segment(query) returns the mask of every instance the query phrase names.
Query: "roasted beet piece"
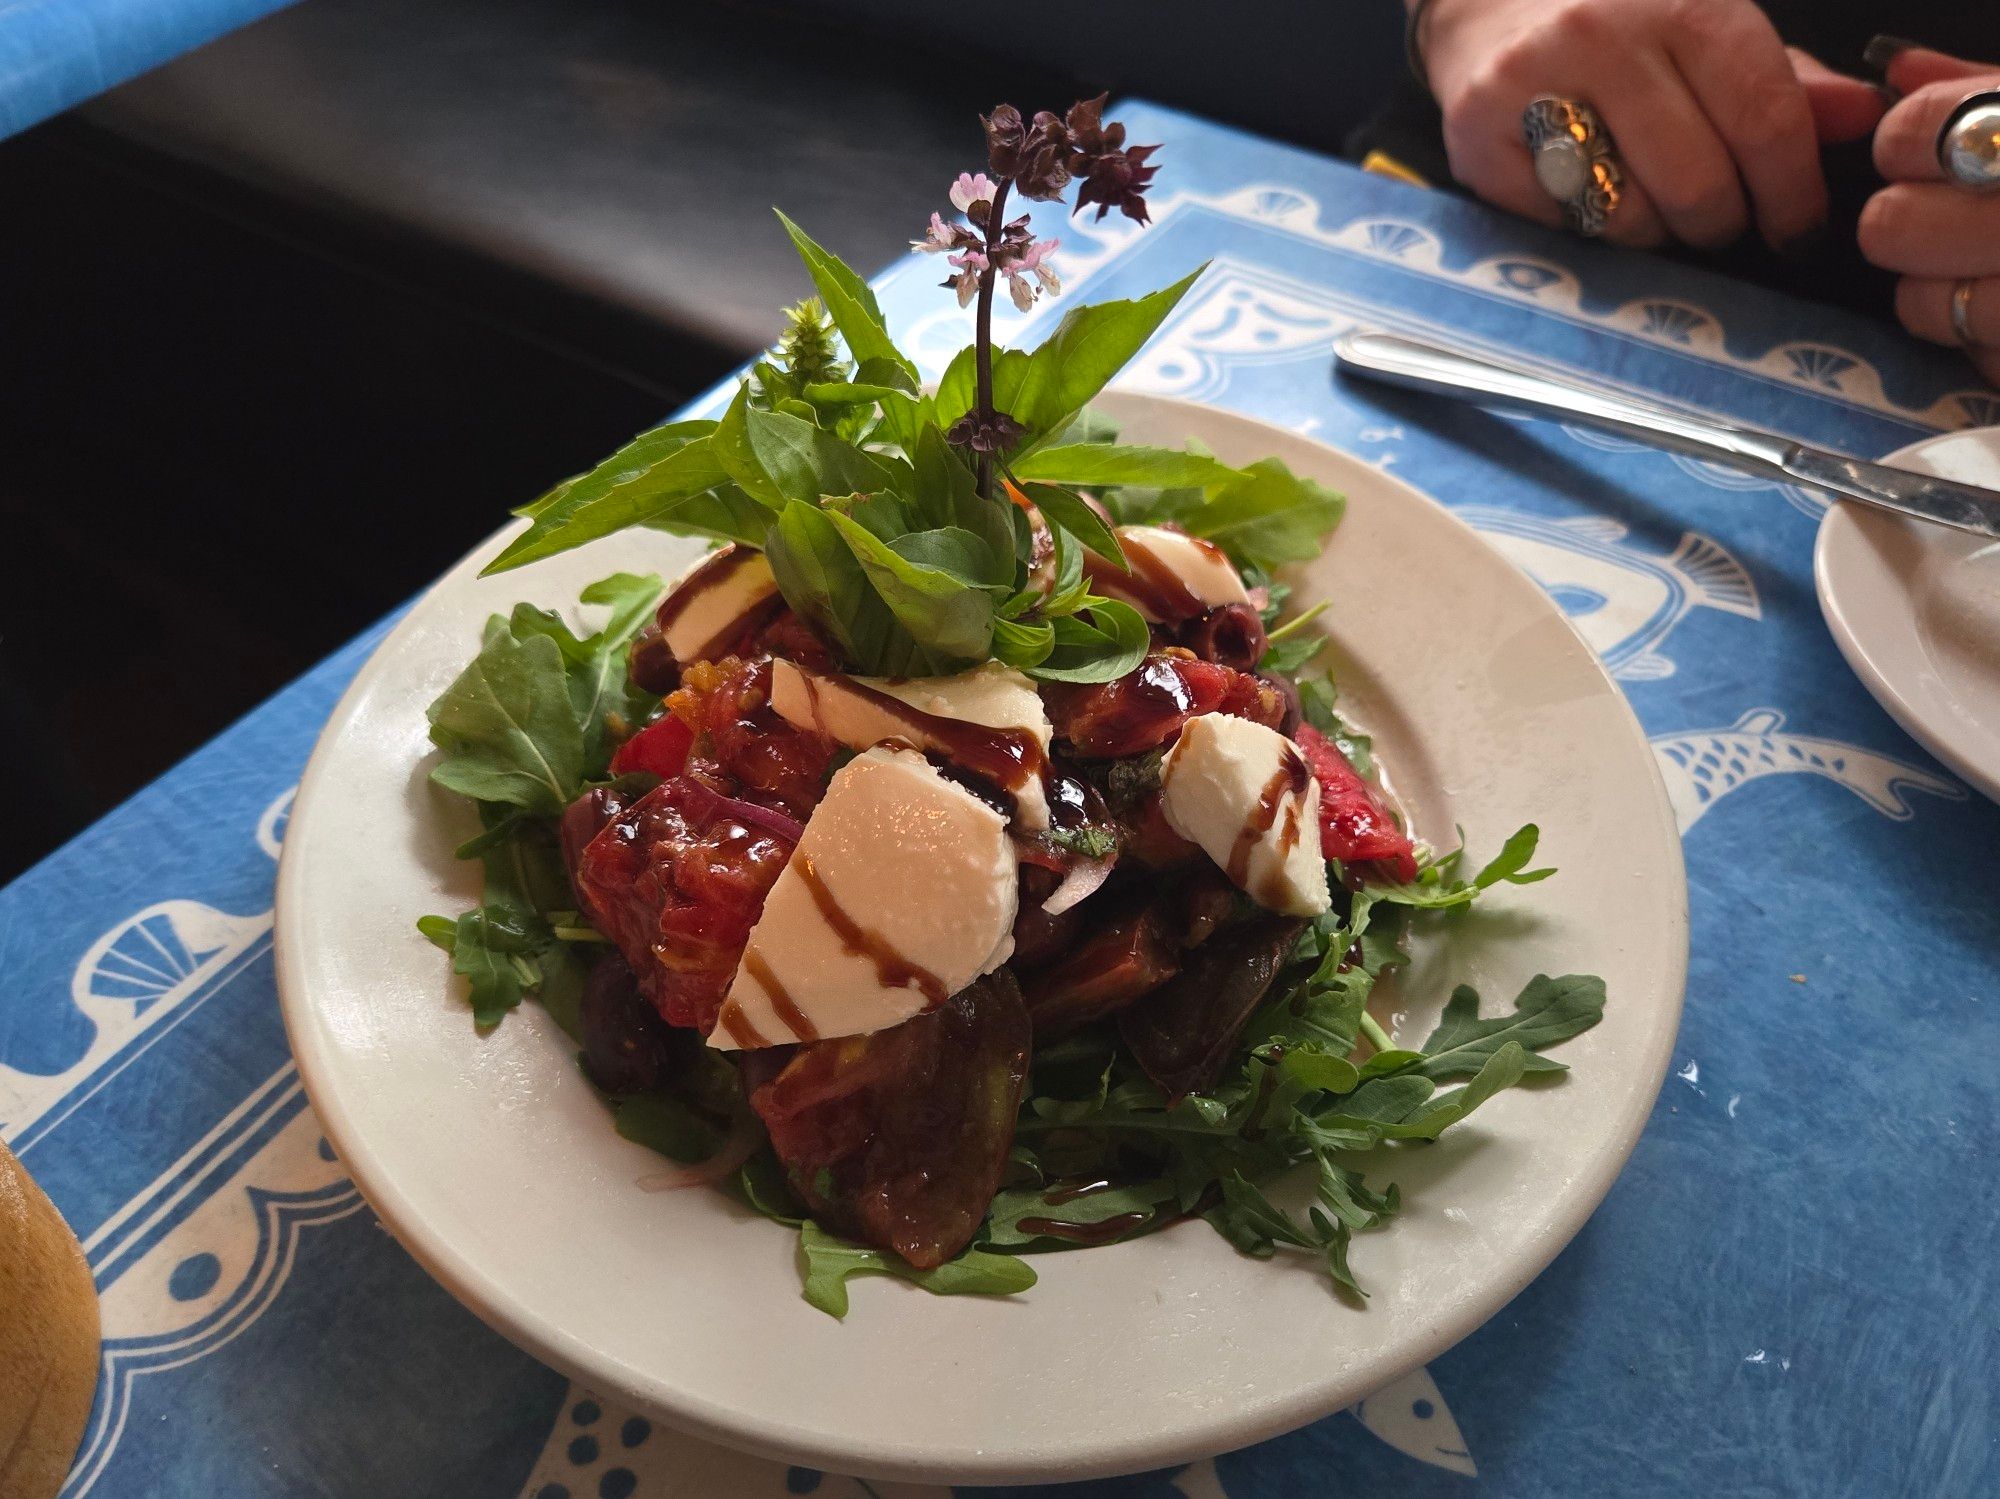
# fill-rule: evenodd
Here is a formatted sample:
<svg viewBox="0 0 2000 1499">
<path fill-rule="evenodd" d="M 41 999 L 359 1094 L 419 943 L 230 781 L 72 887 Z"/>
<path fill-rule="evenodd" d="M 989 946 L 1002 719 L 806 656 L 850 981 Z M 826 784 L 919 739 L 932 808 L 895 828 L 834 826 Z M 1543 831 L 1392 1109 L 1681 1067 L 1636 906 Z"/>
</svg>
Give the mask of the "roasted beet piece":
<svg viewBox="0 0 2000 1499">
<path fill-rule="evenodd" d="M 1127 905 L 1059 961 L 1023 977 L 1029 1012 L 1038 1040 L 1045 1040 L 1119 1010 L 1169 979 L 1179 968 L 1178 944 L 1173 929 L 1171 893 L 1137 906 Z"/>
<path fill-rule="evenodd" d="M 1181 643 L 1202 660 L 1245 672 L 1253 672 L 1268 646 L 1267 634 L 1258 611 L 1246 604 L 1234 603 L 1219 606 L 1188 622 L 1181 630 Z"/>
<path fill-rule="evenodd" d="M 1115 758 L 1137 755 L 1170 742 L 1190 718 L 1212 712 L 1230 713 L 1276 727 L 1284 716 L 1284 704 L 1278 693 L 1262 680 L 1243 671 L 1199 659 L 1179 647 L 1150 654 L 1134 671 L 1112 682 L 1087 686 L 1056 686 L 1045 691 L 1056 734 L 1081 758 Z"/>
<path fill-rule="evenodd" d="M 1144 1071 L 1173 1100 L 1213 1085 L 1245 1022 L 1261 1002 L 1296 941 L 1304 923 L 1288 918 L 1259 918 L 1220 929 L 1187 955 L 1180 973 L 1119 1015 L 1120 1035 Z"/>
<path fill-rule="evenodd" d="M 822 794 L 837 744 L 822 734 L 787 723 L 770 708 L 770 658 L 747 660 L 731 656 L 718 662 L 700 662 L 685 669 L 680 687 L 668 700 L 668 709 L 695 732 L 688 762 L 689 772 L 725 794 L 769 805 L 803 822 Z"/>
<path fill-rule="evenodd" d="M 755 1088 L 750 1098 L 795 1189 L 823 1224 L 857 1241 L 892 1251 L 919 1268 L 936 1267 L 966 1247 L 983 1219 L 1003 1172 L 1027 1067 L 1030 1030 L 1019 987 L 1003 967 L 923 1015 L 871 1035 L 800 1044 L 776 1077 Z"/>
<path fill-rule="evenodd" d="M 640 1093 L 658 1087 L 669 1072 L 672 1032 L 640 992 L 633 970 L 623 957 L 614 953 L 602 957 L 589 975 L 580 1000 L 579 1017 L 584 1066 L 592 1081 L 606 1092 L 616 1094 Z"/>
<path fill-rule="evenodd" d="M 615 943 L 636 974 L 640 989 L 668 1022 L 710 1031 L 767 893 L 790 856 L 792 843 L 769 826 L 744 819 L 722 797 L 688 776 L 671 778 L 642 798 L 612 815 L 573 859 L 571 877 L 584 914 Z M 569 813 L 585 826 L 590 812 L 581 798 Z"/>
</svg>

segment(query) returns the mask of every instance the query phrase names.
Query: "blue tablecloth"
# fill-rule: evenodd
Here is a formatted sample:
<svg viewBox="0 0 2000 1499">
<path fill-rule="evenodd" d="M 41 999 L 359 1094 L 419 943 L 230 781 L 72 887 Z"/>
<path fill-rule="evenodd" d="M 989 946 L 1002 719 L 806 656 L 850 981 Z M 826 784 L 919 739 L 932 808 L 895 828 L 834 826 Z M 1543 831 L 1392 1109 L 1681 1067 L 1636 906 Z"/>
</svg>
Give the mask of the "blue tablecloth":
<svg viewBox="0 0 2000 1499">
<path fill-rule="evenodd" d="M 0 138 L 14 134 L 223 34 L 283 7 L 291 0 L 0 0 Z"/>
<path fill-rule="evenodd" d="M 1809 576 L 1818 497 L 1557 426 L 1521 423 L 1329 378 L 1328 341 L 1355 321 L 1446 333 L 1869 455 L 2000 411 L 1960 362 L 1869 324 L 1657 261 L 1603 250 L 1150 106 L 1124 112 L 1136 139 L 1166 141 L 1154 226 L 1062 224 L 1066 296 L 1006 332 L 1033 341 L 1069 300 L 1150 290 L 1206 258 L 1213 267 L 1131 373 L 1130 384 L 1242 410 L 1345 447 L 1441 496 L 1546 585 L 1622 681 L 1650 734 L 1684 829 L 1694 919 L 1690 993 L 1674 1069 L 1629 1169 L 1571 1248 L 1493 1322 L 1416 1377 L 1297 1434 L 1207 1463 L 1077 1491 L 1241 1499 L 1365 1493 L 1963 1495 L 2000 1493 L 2000 1339 L 1992 1309 L 2000 1124 L 2000 916 L 1992 871 L 2000 814 L 1927 759 L 1856 684 L 1823 629 Z M 272 988 L 270 902 L 289 789 L 332 702 L 378 637 L 358 640 L 0 896 L 0 1127 L 84 1239 L 104 1297 L 104 1382 L 68 1493 L 115 1495 L 703 1495 L 916 1493 L 737 1457 L 654 1428 L 521 1355 L 460 1308 L 379 1230 L 318 1131 L 285 1046 Z M 892 319 L 931 368 L 967 334 L 932 261 L 911 259 L 879 282 Z M 1422 579 L 1371 606 L 1422 610 Z"/>
</svg>

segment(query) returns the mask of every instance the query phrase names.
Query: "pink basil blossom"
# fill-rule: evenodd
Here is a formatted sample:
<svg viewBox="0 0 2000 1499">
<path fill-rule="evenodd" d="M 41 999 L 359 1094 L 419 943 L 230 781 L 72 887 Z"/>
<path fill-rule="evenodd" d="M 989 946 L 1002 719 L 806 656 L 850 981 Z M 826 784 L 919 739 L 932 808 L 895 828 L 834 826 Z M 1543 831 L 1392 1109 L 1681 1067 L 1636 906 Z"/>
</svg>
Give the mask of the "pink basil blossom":
<svg viewBox="0 0 2000 1499">
<path fill-rule="evenodd" d="M 1052 294 L 1060 291 L 1060 282 L 1048 260 L 1060 244 L 1057 239 L 1033 242 L 1001 266 L 1008 278 L 1010 295 L 1016 307 L 1024 313 L 1031 308 L 1036 297 L 1036 291 L 1026 277 L 1033 275 L 1041 290 Z"/>
<path fill-rule="evenodd" d="M 910 241 L 913 252 L 931 254 L 949 251 L 956 243 L 956 235 L 953 227 L 945 223 L 940 215 L 934 212 L 931 216 L 929 228 L 924 239 Z"/>
<path fill-rule="evenodd" d="M 948 256 L 948 263 L 958 269 L 958 275 L 947 283 L 955 288 L 961 309 L 969 305 L 977 293 L 980 277 L 988 268 L 988 257 L 979 250 L 968 249 Z"/>
<path fill-rule="evenodd" d="M 997 188 L 984 173 L 976 174 L 960 173 L 949 192 L 950 201 L 959 212 L 970 213 L 973 203 L 990 200 L 994 195 Z"/>
</svg>

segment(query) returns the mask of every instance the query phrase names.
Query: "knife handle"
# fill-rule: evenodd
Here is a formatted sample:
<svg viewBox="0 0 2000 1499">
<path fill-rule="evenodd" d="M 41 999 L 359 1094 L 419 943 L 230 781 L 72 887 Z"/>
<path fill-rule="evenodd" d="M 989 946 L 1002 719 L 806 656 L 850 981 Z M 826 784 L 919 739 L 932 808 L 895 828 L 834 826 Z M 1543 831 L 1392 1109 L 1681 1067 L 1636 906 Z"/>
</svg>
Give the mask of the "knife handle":
<svg viewBox="0 0 2000 1499">
<path fill-rule="evenodd" d="M 1336 342 L 1335 353 L 1343 369 L 1387 383 L 1471 401 L 1489 409 L 1523 412 L 1593 427 L 1655 446 L 1780 478 L 1787 477 L 1784 464 L 1796 445 L 1789 439 L 1580 383 L 1399 335 L 1355 330 Z"/>
</svg>

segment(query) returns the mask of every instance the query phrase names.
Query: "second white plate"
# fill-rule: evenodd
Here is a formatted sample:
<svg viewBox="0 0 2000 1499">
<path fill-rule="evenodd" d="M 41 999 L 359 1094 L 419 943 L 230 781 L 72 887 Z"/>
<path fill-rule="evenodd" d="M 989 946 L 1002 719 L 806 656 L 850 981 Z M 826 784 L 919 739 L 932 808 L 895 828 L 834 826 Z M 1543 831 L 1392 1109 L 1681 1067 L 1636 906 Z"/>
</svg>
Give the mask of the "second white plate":
<svg viewBox="0 0 2000 1499">
<path fill-rule="evenodd" d="M 1883 708 L 1928 751 L 1988 796 L 2000 800 L 2000 543 L 1851 503 L 1835 504 L 1822 521 L 1815 547 L 1815 581 L 1824 617 L 1844 657 Z M 1936 436 L 1890 454 L 1883 462 L 2000 490 L 2000 427 Z"/>
</svg>

